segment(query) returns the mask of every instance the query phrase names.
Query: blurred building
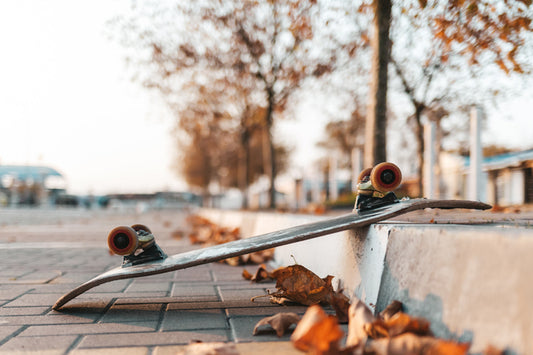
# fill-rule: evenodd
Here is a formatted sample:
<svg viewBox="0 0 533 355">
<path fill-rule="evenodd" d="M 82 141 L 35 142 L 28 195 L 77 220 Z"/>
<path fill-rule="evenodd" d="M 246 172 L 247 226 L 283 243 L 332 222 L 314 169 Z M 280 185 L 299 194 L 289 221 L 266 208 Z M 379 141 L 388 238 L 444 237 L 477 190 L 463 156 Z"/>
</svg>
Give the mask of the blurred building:
<svg viewBox="0 0 533 355">
<path fill-rule="evenodd" d="M 66 182 L 64 177 L 56 170 L 52 168 L 44 166 L 10 165 L 0 165 L 0 206 L 14 206 L 21 205 L 34 206 L 46 204 L 54 204 L 58 196 L 65 194 L 66 188 Z"/>
<path fill-rule="evenodd" d="M 533 149 L 529 150 L 508 153 L 482 158 L 482 172 L 481 182 L 483 186 L 481 199 L 491 204 L 504 206 L 528 204 L 533 204 Z M 470 161 L 468 157 L 446 154 L 441 157 L 441 173 L 440 198 L 466 198 L 468 194 L 468 177 Z"/>
</svg>

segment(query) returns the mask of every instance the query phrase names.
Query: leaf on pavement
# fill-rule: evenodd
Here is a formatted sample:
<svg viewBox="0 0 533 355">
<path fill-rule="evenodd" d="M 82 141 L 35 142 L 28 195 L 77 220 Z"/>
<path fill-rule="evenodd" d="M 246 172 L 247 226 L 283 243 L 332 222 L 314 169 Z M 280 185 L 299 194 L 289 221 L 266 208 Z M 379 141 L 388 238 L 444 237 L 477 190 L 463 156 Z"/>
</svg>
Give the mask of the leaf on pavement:
<svg viewBox="0 0 533 355">
<path fill-rule="evenodd" d="M 321 278 L 306 268 L 300 265 L 291 265 L 291 266 L 280 268 L 273 271 L 272 275 L 276 280 L 276 285 L 278 292 L 272 295 L 279 297 L 286 298 L 297 303 L 305 305 L 313 305 L 323 302 L 330 303 L 332 297 L 333 289 L 331 282 L 333 276 L 329 275 L 325 278 Z"/>
<path fill-rule="evenodd" d="M 343 333 L 338 324 L 336 317 L 327 315 L 319 305 L 313 305 L 308 308 L 302 319 L 298 324 L 291 337 L 291 341 L 296 348 L 303 351 L 308 351 L 314 354 L 340 354 L 340 349 L 339 340 L 343 337 Z"/>
<path fill-rule="evenodd" d="M 265 280 L 273 280 L 273 277 L 271 273 L 266 269 L 266 265 L 265 264 L 261 264 L 253 275 L 245 269 L 244 268 L 242 276 L 246 279 L 257 283 L 258 283 Z"/>
<path fill-rule="evenodd" d="M 276 281 L 276 286 L 279 291 L 277 295 L 284 297 L 301 304 L 306 305 L 312 305 L 325 301 L 332 289 L 331 282 L 332 276 L 328 276 L 324 280 L 306 268 L 300 265 L 292 265 L 290 266 L 281 268 L 274 270 L 272 274 Z"/>
<path fill-rule="evenodd" d="M 350 299 L 343 294 L 341 289 L 336 292 L 333 290 L 332 283 L 333 276 L 329 275 L 325 278 L 321 278 L 306 268 L 300 265 L 293 265 L 286 267 L 278 268 L 270 274 L 262 264 L 254 276 L 247 272 L 243 272 L 243 277 L 250 280 L 260 281 L 267 277 L 276 279 L 277 292 L 269 294 L 270 300 L 273 303 L 284 305 L 288 303 L 297 303 L 308 306 L 321 303 L 325 304 L 329 304 L 335 309 L 338 320 L 342 323 L 348 322 L 348 309 L 350 305 Z"/>
<path fill-rule="evenodd" d="M 255 326 L 253 331 L 253 335 L 257 335 L 259 331 L 258 328 L 264 325 L 269 325 L 275 330 L 278 337 L 284 336 L 283 335 L 291 325 L 296 324 L 300 321 L 300 317 L 295 313 L 289 312 L 279 313 L 273 316 L 264 318 L 259 321 Z"/>
</svg>

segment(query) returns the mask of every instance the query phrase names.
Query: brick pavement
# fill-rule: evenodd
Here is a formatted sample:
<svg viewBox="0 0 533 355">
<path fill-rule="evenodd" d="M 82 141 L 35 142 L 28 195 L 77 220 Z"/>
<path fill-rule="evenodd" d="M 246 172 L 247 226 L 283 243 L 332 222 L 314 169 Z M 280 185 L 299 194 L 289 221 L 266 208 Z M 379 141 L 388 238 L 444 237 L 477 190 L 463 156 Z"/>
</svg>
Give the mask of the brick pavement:
<svg viewBox="0 0 533 355">
<path fill-rule="evenodd" d="M 127 280 L 121 280 L 98 286 L 70 302 L 60 311 L 54 311 L 50 308 L 61 295 L 102 272 L 119 264 L 120 257 L 109 255 L 105 243 L 105 233 L 100 246 L 93 242 L 95 229 L 100 228 L 97 220 L 85 224 L 85 228 L 77 228 L 79 221 L 64 222 L 37 229 L 33 226 L 0 227 L 0 284 L 0 354 L 16 353 L 75 354 L 95 353 L 108 354 L 172 354 L 193 340 L 235 342 L 242 354 L 279 353 L 299 353 L 288 343 L 289 335 L 279 338 L 271 331 L 266 330 L 256 337 L 252 335 L 253 326 L 259 319 L 282 311 L 304 313 L 305 307 L 296 306 L 284 307 L 273 305 L 265 298 L 252 302 L 249 297 L 265 294 L 267 289 L 275 290 L 273 283 L 252 284 L 241 278 L 242 267 L 233 267 L 220 263 L 205 265 L 169 273 Z M 161 243 L 169 255 L 191 248 L 186 242 L 163 238 Z M 52 232 L 58 229 L 67 230 L 76 230 L 76 237 L 69 240 Z M 35 247 L 36 233 L 46 239 Z M 255 266 L 248 266 L 249 271 L 254 272 Z M 16 243 L 4 242 L 16 238 Z M 31 243 L 24 243 L 25 235 Z"/>
</svg>

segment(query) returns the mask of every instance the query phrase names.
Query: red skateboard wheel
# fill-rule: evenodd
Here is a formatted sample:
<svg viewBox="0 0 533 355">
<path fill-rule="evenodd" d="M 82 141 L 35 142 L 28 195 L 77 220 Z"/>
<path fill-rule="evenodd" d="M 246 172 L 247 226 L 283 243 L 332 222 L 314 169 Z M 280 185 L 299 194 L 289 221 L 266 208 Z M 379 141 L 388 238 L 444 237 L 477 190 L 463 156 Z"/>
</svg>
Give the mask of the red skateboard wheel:
<svg viewBox="0 0 533 355">
<path fill-rule="evenodd" d="M 373 187 L 378 191 L 383 192 L 387 192 L 392 191 L 397 188 L 400 184 L 402 179 L 402 175 L 400 169 L 395 164 L 387 162 L 383 162 L 375 166 L 372 170 L 370 175 L 370 179 Z"/>
<path fill-rule="evenodd" d="M 135 229 L 125 226 L 120 226 L 115 228 L 109 233 L 108 238 L 108 246 L 110 250 L 114 253 L 118 255 L 131 255 L 137 250 L 138 246 L 138 238 Z"/>
</svg>

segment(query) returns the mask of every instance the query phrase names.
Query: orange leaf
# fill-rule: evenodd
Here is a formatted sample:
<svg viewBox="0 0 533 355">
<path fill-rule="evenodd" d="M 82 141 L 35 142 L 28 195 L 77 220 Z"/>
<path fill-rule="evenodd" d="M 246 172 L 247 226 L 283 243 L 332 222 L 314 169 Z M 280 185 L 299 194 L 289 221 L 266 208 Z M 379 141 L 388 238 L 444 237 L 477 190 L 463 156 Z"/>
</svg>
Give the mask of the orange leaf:
<svg viewBox="0 0 533 355">
<path fill-rule="evenodd" d="M 403 304 L 400 301 L 394 300 L 381 312 L 380 313 L 380 317 L 385 320 L 389 319 L 397 313 L 401 311 L 402 311 Z"/>
<path fill-rule="evenodd" d="M 338 353 L 339 347 L 339 342 L 343 335 L 343 333 L 338 324 L 337 319 L 333 316 L 328 316 L 319 305 L 315 305 L 308 308 L 302 319 L 298 324 L 291 337 L 291 340 L 296 348 L 303 351 L 311 351 L 315 354 L 333 354 Z"/>
<path fill-rule="evenodd" d="M 412 333 L 420 335 L 429 335 L 430 333 L 429 327 L 430 325 L 428 321 L 422 318 L 411 317 L 405 313 L 399 312 L 386 320 L 378 319 L 367 325 L 365 329 L 370 337 L 375 339 L 383 337 L 394 337 L 401 334 L 408 333 Z"/>
<path fill-rule="evenodd" d="M 457 343 L 452 341 L 448 341 L 426 336 L 419 336 L 408 333 L 392 338 L 384 338 L 372 341 L 365 349 L 365 353 L 371 353 L 377 355 L 394 355 L 417 354 L 440 355 L 462 355 L 466 354 L 470 346 L 468 343 Z"/>
</svg>

